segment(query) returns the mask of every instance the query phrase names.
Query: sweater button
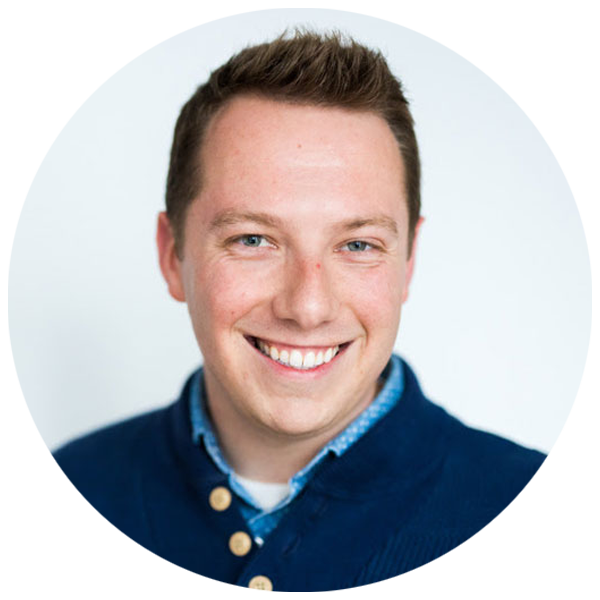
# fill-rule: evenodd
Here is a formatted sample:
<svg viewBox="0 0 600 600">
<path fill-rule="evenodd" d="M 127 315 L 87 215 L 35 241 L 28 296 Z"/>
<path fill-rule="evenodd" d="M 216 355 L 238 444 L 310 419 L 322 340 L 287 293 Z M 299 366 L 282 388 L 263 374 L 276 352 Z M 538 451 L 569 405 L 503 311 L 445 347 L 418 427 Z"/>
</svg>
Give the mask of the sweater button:
<svg viewBox="0 0 600 600">
<path fill-rule="evenodd" d="M 231 504 L 232 498 L 230 491 L 224 487 L 220 486 L 213 489 L 210 494 L 209 499 L 209 503 L 212 508 L 216 511 L 223 511 L 227 509 Z"/>
<path fill-rule="evenodd" d="M 247 554 L 251 549 L 252 543 L 250 536 L 246 533 L 242 531 L 238 531 L 231 535 L 229 542 L 229 546 L 230 550 L 234 555 L 239 556 L 243 556 Z"/>
<path fill-rule="evenodd" d="M 273 585 L 270 579 L 265 576 L 259 575 L 252 578 L 249 583 L 247 587 L 254 589 L 268 591 L 273 591 Z"/>
</svg>

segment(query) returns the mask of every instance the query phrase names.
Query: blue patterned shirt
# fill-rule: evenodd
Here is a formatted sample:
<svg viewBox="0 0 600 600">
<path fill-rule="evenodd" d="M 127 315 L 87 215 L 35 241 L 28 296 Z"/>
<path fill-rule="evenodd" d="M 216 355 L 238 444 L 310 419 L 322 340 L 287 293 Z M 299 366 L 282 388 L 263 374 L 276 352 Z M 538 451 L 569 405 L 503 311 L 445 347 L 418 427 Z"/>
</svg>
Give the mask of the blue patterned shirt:
<svg viewBox="0 0 600 600">
<path fill-rule="evenodd" d="M 190 408 L 193 440 L 196 445 L 202 440 L 208 453 L 219 470 L 227 476 L 231 490 L 242 500 L 241 511 L 256 541 L 260 545 L 266 537 L 276 526 L 288 509 L 291 503 L 302 490 L 316 468 L 330 452 L 339 457 L 378 421 L 390 411 L 400 398 L 404 385 L 401 361 L 398 356 L 392 355 L 380 378 L 381 390 L 371 404 L 361 413 L 339 434 L 324 446 L 318 454 L 289 480 L 290 494 L 270 510 L 263 510 L 236 478 L 233 470 L 226 461 L 219 447 L 214 430 L 206 410 L 205 392 L 202 368 L 197 372 L 192 381 Z"/>
</svg>

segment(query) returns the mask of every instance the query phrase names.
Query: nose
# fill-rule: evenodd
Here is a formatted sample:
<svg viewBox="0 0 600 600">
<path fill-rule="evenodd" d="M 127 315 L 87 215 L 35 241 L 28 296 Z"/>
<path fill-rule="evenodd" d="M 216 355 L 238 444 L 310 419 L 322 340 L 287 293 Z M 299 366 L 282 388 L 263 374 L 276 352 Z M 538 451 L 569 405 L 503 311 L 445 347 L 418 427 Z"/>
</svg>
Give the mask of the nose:
<svg viewBox="0 0 600 600">
<path fill-rule="evenodd" d="M 281 286 L 273 301 L 273 311 L 278 319 L 286 321 L 303 330 L 311 330 L 333 320 L 338 312 L 340 304 L 335 292 L 332 274 L 323 261 L 302 257 L 297 257 L 286 262 Z"/>
</svg>

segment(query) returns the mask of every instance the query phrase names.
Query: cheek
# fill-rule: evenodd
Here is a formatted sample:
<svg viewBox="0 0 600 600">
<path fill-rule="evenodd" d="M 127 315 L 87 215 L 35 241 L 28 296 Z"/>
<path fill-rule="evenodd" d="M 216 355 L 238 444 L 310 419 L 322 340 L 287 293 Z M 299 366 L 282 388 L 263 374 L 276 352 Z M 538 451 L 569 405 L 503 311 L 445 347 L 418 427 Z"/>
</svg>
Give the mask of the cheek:
<svg viewBox="0 0 600 600">
<path fill-rule="evenodd" d="M 375 327 L 389 327 L 390 322 L 394 322 L 400 311 L 403 290 L 404 274 L 404 269 L 396 265 L 381 265 L 372 269 L 366 269 L 358 274 L 354 274 L 351 279 L 347 282 L 345 295 L 355 312 L 364 324 L 371 324 Z"/>
<path fill-rule="evenodd" d="M 205 325 L 211 327 L 211 322 L 223 328 L 233 324 L 240 318 L 259 305 L 268 297 L 269 291 L 267 282 L 272 280 L 251 266 L 224 262 L 196 272 L 195 282 L 197 302 L 206 317 Z"/>
</svg>

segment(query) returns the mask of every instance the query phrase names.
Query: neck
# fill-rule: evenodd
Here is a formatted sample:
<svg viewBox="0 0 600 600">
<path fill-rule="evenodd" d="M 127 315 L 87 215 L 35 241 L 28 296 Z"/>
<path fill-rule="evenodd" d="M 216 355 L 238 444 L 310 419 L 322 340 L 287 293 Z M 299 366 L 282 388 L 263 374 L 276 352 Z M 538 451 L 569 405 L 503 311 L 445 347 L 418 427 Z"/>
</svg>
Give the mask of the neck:
<svg viewBox="0 0 600 600">
<path fill-rule="evenodd" d="M 223 455 L 235 472 L 244 477 L 258 481 L 273 483 L 285 483 L 310 462 L 327 443 L 335 437 L 367 407 L 376 395 L 377 389 L 375 384 L 343 421 L 321 431 L 304 434 L 291 435 L 274 431 L 260 423 L 254 422 L 249 415 L 241 413 L 225 395 L 219 385 L 205 372 L 205 385 L 207 396 L 207 406 Z"/>
</svg>

